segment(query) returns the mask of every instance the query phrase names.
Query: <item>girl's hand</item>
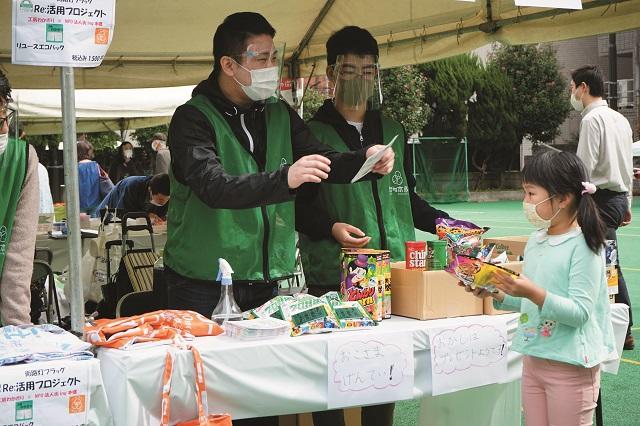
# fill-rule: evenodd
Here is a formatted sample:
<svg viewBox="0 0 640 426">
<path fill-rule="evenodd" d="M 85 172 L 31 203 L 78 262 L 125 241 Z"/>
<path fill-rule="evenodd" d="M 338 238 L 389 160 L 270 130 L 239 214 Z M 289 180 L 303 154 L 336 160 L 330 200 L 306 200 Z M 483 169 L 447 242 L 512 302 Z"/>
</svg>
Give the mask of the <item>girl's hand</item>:
<svg viewBox="0 0 640 426">
<path fill-rule="evenodd" d="M 485 288 L 479 287 L 473 289 L 469 286 L 465 285 L 461 280 L 458 283 L 459 286 L 464 287 L 465 291 L 471 293 L 475 296 L 483 299 L 487 297 L 492 297 L 500 302 L 504 299 L 504 294 L 499 291 L 495 292 L 488 292 Z"/>
<path fill-rule="evenodd" d="M 497 271 L 493 275 L 493 280 L 495 287 L 507 294 L 514 297 L 522 297 L 527 298 L 540 307 L 543 305 L 546 295 L 546 290 L 538 286 L 526 277 L 522 275 L 515 277 L 505 272 Z"/>
</svg>

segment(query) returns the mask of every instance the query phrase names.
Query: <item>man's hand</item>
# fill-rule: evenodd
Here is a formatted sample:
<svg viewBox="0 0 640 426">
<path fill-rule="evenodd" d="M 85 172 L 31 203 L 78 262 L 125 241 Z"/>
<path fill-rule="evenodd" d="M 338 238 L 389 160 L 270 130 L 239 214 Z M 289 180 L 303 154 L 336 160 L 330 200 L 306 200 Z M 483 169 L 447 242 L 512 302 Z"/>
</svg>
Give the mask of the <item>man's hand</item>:
<svg viewBox="0 0 640 426">
<path fill-rule="evenodd" d="M 383 155 L 383 156 L 373 167 L 372 171 L 381 175 L 385 175 L 390 173 L 393 170 L 395 155 L 394 151 L 389 147 Z M 367 149 L 366 154 L 366 158 L 370 157 L 379 151 L 386 147 L 383 145 L 373 145 Z"/>
<path fill-rule="evenodd" d="M 332 227 L 331 233 L 334 238 L 342 247 L 351 248 L 360 248 L 368 244 L 371 239 L 371 237 L 366 236 L 361 230 L 349 224 L 345 223 L 337 222 Z M 356 237 L 352 236 L 353 233 Z"/>
<path fill-rule="evenodd" d="M 630 224 L 632 219 L 632 217 L 631 210 L 628 210 L 623 217 L 623 218 L 622 222 L 620 226 L 626 226 Z"/>
<path fill-rule="evenodd" d="M 327 158 L 323 156 L 316 154 L 302 157 L 291 166 L 288 171 L 288 185 L 290 189 L 295 189 L 304 183 L 308 182 L 319 183 L 324 179 L 327 179 L 330 171 L 330 166 L 331 161 Z"/>
</svg>

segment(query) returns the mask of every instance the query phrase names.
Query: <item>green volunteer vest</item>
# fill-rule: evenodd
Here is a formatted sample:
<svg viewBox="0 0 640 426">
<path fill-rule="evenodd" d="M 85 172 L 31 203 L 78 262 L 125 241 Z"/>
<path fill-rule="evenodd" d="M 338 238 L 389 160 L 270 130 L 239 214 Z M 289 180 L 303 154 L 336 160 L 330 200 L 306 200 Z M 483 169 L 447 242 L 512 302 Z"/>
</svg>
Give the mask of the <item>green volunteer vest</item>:
<svg viewBox="0 0 640 426">
<path fill-rule="evenodd" d="M 11 238 L 14 221 L 16 214 L 17 207 L 24 183 L 26 175 L 27 163 L 27 152 L 25 143 L 16 139 L 10 138 L 5 149 L 4 153 L 0 154 L 0 278 L 2 275 L 4 264 Z"/>
<path fill-rule="evenodd" d="M 225 258 L 234 270 L 233 280 L 268 281 L 292 275 L 295 263 L 294 202 L 288 202 L 247 209 L 211 209 L 197 197 L 188 186 L 180 184 L 170 172 L 171 186 L 171 199 L 168 212 L 168 233 L 164 256 L 164 263 L 181 275 L 190 278 L 204 280 L 215 280 L 218 267 L 218 258 Z M 198 95 L 186 103 L 194 106 L 206 116 L 215 130 L 218 157 L 228 175 L 236 176 L 261 172 L 252 155 L 240 144 L 226 120 L 204 95 Z M 276 171 L 284 164 L 292 164 L 292 152 L 289 113 L 281 102 L 267 104 L 265 109 L 267 135 L 266 172 Z"/>
<path fill-rule="evenodd" d="M 386 144 L 396 135 L 400 135 L 392 147 L 395 153 L 395 166 L 391 173 L 377 180 L 377 190 L 381 205 L 383 225 L 386 232 L 386 249 L 391 251 L 392 260 L 396 261 L 404 259 L 404 242 L 415 240 L 415 233 L 408 189 L 408 184 L 404 171 L 404 132 L 402 126 L 394 120 L 382 117 L 383 140 Z M 366 248 L 377 249 L 382 248 L 372 184 L 369 180 L 346 185 L 322 184 L 316 202 L 319 208 L 324 209 L 333 221 L 348 223 L 360 229 L 372 238 Z M 306 282 L 311 285 L 330 286 L 338 285 L 340 281 L 340 246 L 333 238 L 313 241 L 303 234 L 299 234 L 299 245 Z M 349 152 L 348 147 L 331 125 L 312 120 L 308 124 L 314 135 L 321 141 L 340 152 Z"/>
</svg>

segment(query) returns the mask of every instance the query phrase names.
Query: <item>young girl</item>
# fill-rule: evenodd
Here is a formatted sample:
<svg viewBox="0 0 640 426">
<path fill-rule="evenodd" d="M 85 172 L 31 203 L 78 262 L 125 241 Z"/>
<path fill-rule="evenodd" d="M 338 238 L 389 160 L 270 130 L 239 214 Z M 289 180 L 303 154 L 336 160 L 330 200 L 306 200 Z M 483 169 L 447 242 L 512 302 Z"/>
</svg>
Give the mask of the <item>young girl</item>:
<svg viewBox="0 0 640 426">
<path fill-rule="evenodd" d="M 526 217 L 538 230 L 532 234 L 525 248 L 523 274 L 514 279 L 502 272 L 493 276 L 499 292 L 490 294 L 482 289 L 466 289 L 481 297 L 492 296 L 497 308 L 521 312 L 518 330 L 511 348 L 524 354 L 522 384 L 523 407 L 527 426 L 568 425 L 591 425 L 600 385 L 600 365 L 615 349 L 610 315 L 603 249 L 605 241 L 605 229 L 592 196 L 596 189 L 588 180 L 584 166 L 576 155 L 564 152 L 545 152 L 532 158 L 523 170 L 524 210 Z"/>
</svg>

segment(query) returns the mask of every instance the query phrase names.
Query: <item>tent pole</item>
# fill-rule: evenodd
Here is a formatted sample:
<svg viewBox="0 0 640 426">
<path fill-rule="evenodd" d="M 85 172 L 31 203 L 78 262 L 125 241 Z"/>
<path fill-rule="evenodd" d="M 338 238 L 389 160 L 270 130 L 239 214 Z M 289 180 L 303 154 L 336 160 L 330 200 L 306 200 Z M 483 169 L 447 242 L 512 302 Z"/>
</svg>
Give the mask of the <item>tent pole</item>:
<svg viewBox="0 0 640 426">
<path fill-rule="evenodd" d="M 79 208 L 78 173 L 76 143 L 75 100 L 74 69 L 70 67 L 61 67 L 61 93 L 63 124 L 63 152 L 68 234 L 67 240 L 69 248 L 69 272 L 67 284 L 71 286 L 71 298 L 70 303 L 72 331 L 82 334 L 84 326 L 84 308 L 83 289 L 81 279 L 81 258 L 82 258 L 80 225 L 79 220 Z"/>
</svg>

